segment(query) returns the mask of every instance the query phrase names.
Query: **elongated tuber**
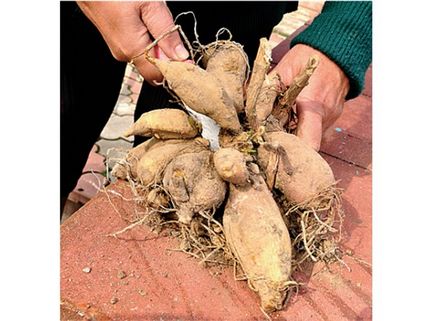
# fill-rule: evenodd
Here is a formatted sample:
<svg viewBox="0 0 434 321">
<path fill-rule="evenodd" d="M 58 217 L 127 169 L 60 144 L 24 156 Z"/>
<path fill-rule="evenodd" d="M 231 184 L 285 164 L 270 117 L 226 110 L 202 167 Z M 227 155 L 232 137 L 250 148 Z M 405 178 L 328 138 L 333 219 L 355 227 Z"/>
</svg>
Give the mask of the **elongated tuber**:
<svg viewBox="0 0 434 321">
<path fill-rule="evenodd" d="M 200 128 L 199 124 L 185 112 L 181 110 L 167 108 L 165 109 L 158 109 L 147 112 L 141 115 L 141 116 L 123 135 L 127 137 L 132 135 L 136 135 L 148 137 L 153 136 L 159 139 L 170 139 L 193 138 L 197 136 Z"/>
<path fill-rule="evenodd" d="M 217 79 L 210 73 L 196 65 L 184 62 L 170 61 L 165 61 L 154 59 L 152 61 L 162 73 L 169 86 L 186 105 L 197 112 L 201 113 L 208 116 L 214 120 L 223 128 L 231 131 L 237 133 L 241 131 L 241 127 L 233 101 L 228 95 Z"/>
<path fill-rule="evenodd" d="M 213 164 L 212 155 L 211 151 L 204 150 L 199 152 L 182 154 L 174 158 L 166 168 L 164 173 L 163 184 L 165 189 L 171 196 L 178 208 L 177 210 L 179 221 L 186 224 L 190 223 L 194 214 L 200 211 L 212 210 L 219 207 L 226 195 L 226 184 L 218 175 Z"/>
<path fill-rule="evenodd" d="M 218 41 L 205 49 L 206 60 L 207 62 L 206 71 L 210 73 L 216 77 L 234 103 L 234 105 L 238 113 L 242 112 L 244 109 L 244 84 L 246 80 L 246 74 L 248 58 L 241 45 L 231 41 Z"/>
<path fill-rule="evenodd" d="M 287 293 L 287 286 L 290 281 L 291 269 L 291 242 L 289 234 L 280 212 L 279 208 L 262 177 L 257 174 L 254 184 L 243 187 L 238 187 L 232 184 L 230 186 L 229 198 L 225 210 L 223 218 L 223 226 L 228 244 L 239 261 L 251 287 L 259 293 L 262 308 L 268 313 L 281 308 Z"/>
<path fill-rule="evenodd" d="M 215 152 L 213 157 L 215 166 L 218 173 L 223 180 L 227 181 L 236 185 L 246 185 L 249 181 L 249 172 L 247 167 L 246 160 L 244 154 L 240 152 L 234 148 L 221 148 Z"/>
<path fill-rule="evenodd" d="M 148 140 L 131 149 L 127 154 L 124 160 L 122 160 L 115 165 L 112 170 L 112 175 L 119 178 L 123 179 L 127 179 L 128 176 L 133 179 L 137 179 L 137 165 L 142 156 L 154 145 L 160 141 L 154 138 Z"/>
<path fill-rule="evenodd" d="M 173 158 L 184 153 L 199 152 L 208 148 L 208 141 L 202 138 L 196 138 L 192 140 L 166 140 L 158 142 L 143 155 L 137 165 L 137 176 L 142 185 L 147 186 L 147 185 L 161 181 L 162 175 L 165 168 Z"/>
<path fill-rule="evenodd" d="M 275 176 L 275 187 L 281 191 L 290 202 L 295 203 L 303 203 L 316 196 L 322 191 L 335 183 L 333 172 L 327 162 L 313 149 L 296 136 L 285 132 L 271 132 L 264 135 L 265 141 L 281 148 L 278 152 L 279 162 Z M 274 152 L 268 149 L 264 146 L 260 146 L 258 152 L 259 164 L 262 168 L 266 167 L 272 157 Z"/>
</svg>

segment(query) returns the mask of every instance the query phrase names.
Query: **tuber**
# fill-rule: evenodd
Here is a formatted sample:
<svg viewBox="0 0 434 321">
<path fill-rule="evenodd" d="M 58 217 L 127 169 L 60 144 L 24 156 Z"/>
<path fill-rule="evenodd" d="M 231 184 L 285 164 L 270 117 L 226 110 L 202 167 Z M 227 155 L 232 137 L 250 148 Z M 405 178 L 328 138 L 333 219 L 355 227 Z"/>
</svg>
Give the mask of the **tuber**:
<svg viewBox="0 0 434 321">
<path fill-rule="evenodd" d="M 166 108 L 167 109 L 157 109 L 142 114 L 141 116 L 123 135 L 127 137 L 132 135 L 136 135 L 148 137 L 153 136 L 159 139 L 169 139 L 192 138 L 196 137 L 198 134 L 199 124 L 183 110 Z"/>
</svg>

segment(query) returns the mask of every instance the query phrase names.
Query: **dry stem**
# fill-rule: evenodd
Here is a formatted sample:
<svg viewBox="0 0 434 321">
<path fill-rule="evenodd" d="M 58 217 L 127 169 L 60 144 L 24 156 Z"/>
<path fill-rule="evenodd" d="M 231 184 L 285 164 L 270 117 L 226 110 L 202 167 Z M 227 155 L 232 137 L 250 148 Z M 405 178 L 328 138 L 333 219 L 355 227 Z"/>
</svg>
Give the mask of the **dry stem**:
<svg viewBox="0 0 434 321">
<path fill-rule="evenodd" d="M 282 128 L 286 128 L 289 118 L 289 112 L 292 108 L 299 94 L 308 84 L 311 76 L 317 67 L 319 63 L 319 59 L 316 55 L 309 58 L 309 59 L 305 67 L 293 80 L 282 96 L 279 100 L 275 108 L 273 109 L 272 114 L 279 122 Z"/>
<path fill-rule="evenodd" d="M 271 60 L 271 48 L 270 44 L 266 38 L 261 38 L 256 58 L 254 62 L 252 73 L 250 79 L 249 86 L 247 87 L 245 112 L 249 123 L 252 129 L 255 125 L 256 113 L 256 103 L 263 83 L 266 75 L 269 69 Z"/>
</svg>

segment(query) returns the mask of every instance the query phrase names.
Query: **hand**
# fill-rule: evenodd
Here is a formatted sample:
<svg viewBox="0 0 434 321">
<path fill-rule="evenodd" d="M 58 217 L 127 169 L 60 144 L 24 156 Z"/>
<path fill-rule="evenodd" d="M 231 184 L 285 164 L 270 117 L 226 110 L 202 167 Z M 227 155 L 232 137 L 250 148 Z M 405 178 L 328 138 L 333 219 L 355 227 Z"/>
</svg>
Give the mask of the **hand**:
<svg viewBox="0 0 434 321">
<path fill-rule="evenodd" d="M 118 2 L 78 1 L 77 3 L 86 16 L 88 17 L 99 30 L 109 47 L 113 56 L 120 61 L 129 61 L 134 57 L 142 53 L 146 47 L 156 38 L 174 26 L 173 18 L 165 2 L 151 1 L 153 2 Z M 161 59 L 167 59 L 182 61 L 188 58 L 189 54 L 182 42 L 178 32 L 173 32 L 165 37 L 149 52 L 151 56 Z M 134 59 L 134 63 L 138 70 L 145 80 L 152 84 L 155 81 L 162 81 L 162 76 L 158 69 L 146 60 L 145 56 L 142 55 Z"/>
<path fill-rule="evenodd" d="M 298 118 L 297 135 L 317 151 L 320 149 L 321 141 L 323 133 L 338 119 L 342 112 L 345 98 L 349 90 L 349 80 L 339 66 L 319 51 L 306 45 L 298 44 L 288 51 L 271 73 L 278 73 L 283 83 L 288 86 L 296 75 L 303 70 L 310 56 L 315 55 L 319 57 L 319 64 L 310 79 L 308 84 L 300 93 L 296 101 L 296 110 Z"/>
</svg>

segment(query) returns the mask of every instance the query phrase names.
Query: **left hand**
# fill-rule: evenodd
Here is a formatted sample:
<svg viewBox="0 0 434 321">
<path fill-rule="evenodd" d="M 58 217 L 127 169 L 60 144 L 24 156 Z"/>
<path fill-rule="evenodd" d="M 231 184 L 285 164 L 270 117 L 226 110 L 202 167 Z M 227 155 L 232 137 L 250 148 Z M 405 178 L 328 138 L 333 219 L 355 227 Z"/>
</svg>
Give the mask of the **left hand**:
<svg viewBox="0 0 434 321">
<path fill-rule="evenodd" d="M 297 135 L 318 152 L 320 148 L 323 133 L 338 119 L 342 112 L 346 96 L 349 90 L 349 80 L 339 66 L 321 52 L 313 48 L 303 44 L 297 44 L 287 52 L 282 59 L 270 73 L 278 73 L 282 82 L 288 86 L 296 75 L 304 69 L 310 56 L 315 55 L 319 56 L 319 64 L 309 80 L 309 84 L 301 91 L 296 101 L 296 110 L 298 118 Z"/>
<path fill-rule="evenodd" d="M 155 81 L 159 82 L 162 81 L 163 77 L 159 70 L 148 61 L 142 53 L 147 46 L 151 44 L 153 40 L 175 26 L 171 12 L 164 1 L 78 1 L 77 3 L 83 12 L 98 29 L 102 35 L 115 59 L 122 61 L 130 61 L 135 57 L 134 64 L 145 80 L 153 86 Z M 150 55 L 159 59 L 168 60 L 184 61 L 188 58 L 189 54 L 183 44 L 178 31 L 169 34 L 158 42 L 158 45 L 148 52 Z"/>
</svg>

